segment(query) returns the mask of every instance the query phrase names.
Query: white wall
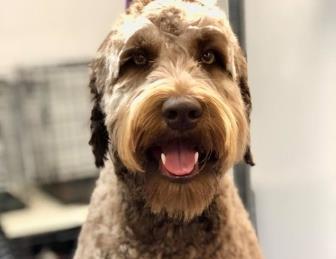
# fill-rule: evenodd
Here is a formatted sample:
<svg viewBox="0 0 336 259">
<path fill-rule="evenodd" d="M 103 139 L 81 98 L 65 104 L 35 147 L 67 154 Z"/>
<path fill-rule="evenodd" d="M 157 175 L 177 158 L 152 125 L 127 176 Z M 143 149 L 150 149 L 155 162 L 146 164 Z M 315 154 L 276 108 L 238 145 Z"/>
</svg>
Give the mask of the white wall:
<svg viewBox="0 0 336 259">
<path fill-rule="evenodd" d="M 254 104 L 252 123 L 252 131 L 253 149 L 257 165 L 252 171 L 253 183 L 256 195 L 259 234 L 267 259 L 336 259 L 336 111 L 336 82 L 335 78 L 336 68 L 336 0 L 288 0 L 278 1 L 260 0 L 246 1 L 247 53 L 248 51 L 250 81 Z"/>
<path fill-rule="evenodd" d="M 0 11 L 0 75 L 8 75 L 16 65 L 28 65 L 35 64 L 59 62 L 84 58 L 93 56 L 100 43 L 107 34 L 113 22 L 123 9 L 125 4 L 125 0 L 101 0 L 97 1 L 91 0 L 12 0 L 1 3 Z"/>
</svg>

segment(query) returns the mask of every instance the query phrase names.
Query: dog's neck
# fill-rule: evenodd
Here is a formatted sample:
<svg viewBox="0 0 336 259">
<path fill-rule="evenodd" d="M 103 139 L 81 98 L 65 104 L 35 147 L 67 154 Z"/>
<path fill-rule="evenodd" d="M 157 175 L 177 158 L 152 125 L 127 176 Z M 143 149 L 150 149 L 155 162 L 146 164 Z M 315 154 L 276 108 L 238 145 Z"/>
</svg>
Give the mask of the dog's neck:
<svg viewBox="0 0 336 259">
<path fill-rule="evenodd" d="M 128 201 L 128 205 L 125 209 L 125 222 L 132 230 L 135 238 L 141 242 L 149 245 L 166 243 L 182 245 L 191 244 L 195 245 L 199 243 L 201 244 L 205 242 L 215 242 L 217 238 L 217 233 L 220 228 L 220 222 L 215 202 L 200 216 L 196 217 L 189 222 L 183 222 L 179 220 L 170 218 L 165 215 L 161 215 L 153 214 L 148 207 L 146 207 L 144 202 L 140 201 Z"/>
<path fill-rule="evenodd" d="M 121 201 L 124 219 L 124 229 L 133 230 L 125 234 L 129 238 L 137 239 L 143 245 L 152 246 L 156 244 L 159 246 L 165 243 L 169 246 L 175 247 L 188 246 L 192 245 L 197 246 L 210 242 L 215 245 L 219 240 L 218 235 L 221 230 L 223 220 L 219 211 L 218 203 L 216 197 L 208 208 L 200 215 L 187 222 L 169 217 L 163 213 L 161 214 L 154 214 L 146 204 L 141 188 L 140 189 L 142 179 L 134 174 L 130 174 L 124 167 L 120 166 L 115 170 L 119 183 L 119 190 L 121 194 Z"/>
</svg>

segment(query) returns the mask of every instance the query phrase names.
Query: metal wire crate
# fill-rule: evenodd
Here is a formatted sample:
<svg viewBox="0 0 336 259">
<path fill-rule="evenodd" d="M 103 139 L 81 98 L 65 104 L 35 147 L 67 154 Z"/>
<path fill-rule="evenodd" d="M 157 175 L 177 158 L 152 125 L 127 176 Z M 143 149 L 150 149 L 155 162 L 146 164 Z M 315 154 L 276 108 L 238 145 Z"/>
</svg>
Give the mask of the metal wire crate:
<svg viewBox="0 0 336 259">
<path fill-rule="evenodd" d="M 38 182 L 55 182 L 91 176 L 97 172 L 94 166 L 93 158 L 89 145 L 88 147 L 89 133 L 90 99 L 88 87 L 88 67 L 86 62 L 81 63 L 68 64 L 21 69 L 18 74 L 19 78 L 19 100 L 22 110 L 22 124 L 21 133 L 25 156 L 25 167 L 30 177 Z"/>
<path fill-rule="evenodd" d="M 9 181 L 9 175 L 5 152 L 5 139 L 6 139 L 4 131 L 4 125 L 6 125 L 9 118 L 8 114 L 9 110 L 8 99 L 8 86 L 5 81 L 0 81 L 0 192 L 4 190 L 7 185 Z"/>
<path fill-rule="evenodd" d="M 17 126 L 19 118 L 19 107 L 15 106 L 15 94 L 16 90 L 15 86 L 5 81 L 0 81 L 0 192 L 17 187 L 23 184 L 26 180 L 23 169 L 22 158 L 22 154 L 20 148 L 20 138 Z"/>
</svg>

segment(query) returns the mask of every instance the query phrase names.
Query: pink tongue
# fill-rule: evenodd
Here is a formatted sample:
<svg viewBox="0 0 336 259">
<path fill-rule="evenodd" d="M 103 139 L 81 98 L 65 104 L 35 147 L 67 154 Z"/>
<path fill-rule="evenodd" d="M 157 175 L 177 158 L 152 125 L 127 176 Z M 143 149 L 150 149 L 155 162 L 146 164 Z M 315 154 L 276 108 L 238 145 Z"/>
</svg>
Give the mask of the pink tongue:
<svg viewBox="0 0 336 259">
<path fill-rule="evenodd" d="M 175 175 L 180 176 L 186 175 L 190 174 L 193 170 L 195 165 L 195 155 L 196 151 L 195 151 L 189 146 L 180 142 L 174 142 L 170 144 L 161 148 L 165 156 L 166 160 L 164 166 L 169 172 Z"/>
</svg>

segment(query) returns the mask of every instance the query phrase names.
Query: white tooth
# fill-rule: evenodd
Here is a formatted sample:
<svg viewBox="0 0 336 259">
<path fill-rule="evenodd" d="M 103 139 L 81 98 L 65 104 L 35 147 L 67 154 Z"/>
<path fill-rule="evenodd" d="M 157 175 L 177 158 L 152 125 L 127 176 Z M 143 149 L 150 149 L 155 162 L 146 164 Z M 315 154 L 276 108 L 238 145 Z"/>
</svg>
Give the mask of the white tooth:
<svg viewBox="0 0 336 259">
<path fill-rule="evenodd" d="M 195 154 L 194 160 L 195 158 L 195 164 L 198 162 L 199 154 L 197 151 Z"/>
<path fill-rule="evenodd" d="M 161 159 L 163 164 L 165 165 L 166 161 L 166 157 L 164 153 L 161 153 Z"/>
</svg>

